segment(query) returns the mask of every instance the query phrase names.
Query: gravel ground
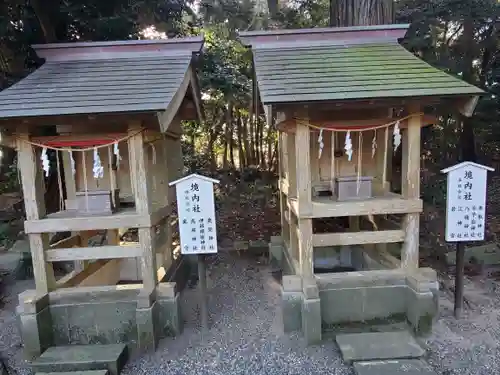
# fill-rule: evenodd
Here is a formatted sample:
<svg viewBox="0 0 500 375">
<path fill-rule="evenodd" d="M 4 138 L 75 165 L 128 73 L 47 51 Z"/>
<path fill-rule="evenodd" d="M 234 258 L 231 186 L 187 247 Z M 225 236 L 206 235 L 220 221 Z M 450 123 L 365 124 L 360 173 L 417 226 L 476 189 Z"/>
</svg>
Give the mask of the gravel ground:
<svg viewBox="0 0 500 375">
<path fill-rule="evenodd" d="M 32 374 L 24 364 L 21 342 L 17 327 L 17 321 L 15 311 L 18 299 L 18 294 L 28 289 L 34 289 L 34 281 L 30 280 L 24 281 L 25 280 L 7 284 L 7 294 L 3 300 L 4 305 L 0 309 L 0 357 L 8 367 L 9 375 L 16 375 Z"/>
<path fill-rule="evenodd" d="M 279 299 L 279 286 L 271 275 L 267 265 L 259 264 L 258 260 L 231 254 L 221 254 L 210 259 L 208 270 L 209 308 L 211 315 L 211 329 L 204 335 L 198 325 L 198 311 L 196 290 L 188 289 L 183 295 L 183 308 L 185 319 L 185 331 L 180 337 L 162 340 L 157 351 L 132 360 L 123 371 L 123 375 L 144 374 L 211 374 L 215 375 L 252 374 L 291 374 L 326 374 L 353 375 L 352 370 L 341 361 L 338 350 L 332 341 L 326 341 L 320 346 L 306 347 L 299 335 L 283 335 Z M 429 350 L 428 361 L 441 375 L 491 375 L 500 374 L 500 284 L 490 280 L 473 280 L 466 283 L 466 296 L 470 305 L 463 318 L 457 321 L 453 318 L 453 306 L 451 296 L 443 292 L 441 300 L 441 316 L 435 327 L 433 334 L 426 341 Z M 0 351 L 7 362 L 19 375 L 30 374 L 23 364 L 19 336 L 16 328 L 15 307 L 18 293 L 33 286 L 32 281 L 20 281 L 10 286 L 10 295 L 0 313 Z"/>
<path fill-rule="evenodd" d="M 142 374 L 194 374 L 205 375 L 267 374 L 271 375 L 290 374 L 303 374 L 314 375 L 325 374 L 350 375 L 352 370 L 342 363 L 337 349 L 332 340 L 320 346 L 306 348 L 299 336 L 285 337 L 282 333 L 282 327 L 279 298 L 279 286 L 270 273 L 269 267 L 253 259 L 246 259 L 234 254 L 221 254 L 209 261 L 208 275 L 209 305 L 211 327 L 208 333 L 203 336 L 198 325 L 197 290 L 188 290 L 184 293 L 182 306 L 186 320 L 184 333 L 176 339 L 162 341 L 158 350 L 154 353 L 131 362 L 126 367 L 123 375 Z"/>
<path fill-rule="evenodd" d="M 450 375 L 460 374 L 475 375 L 491 375 L 500 374 L 500 284 L 496 281 L 478 278 L 466 281 L 464 293 L 468 304 L 461 319 L 456 320 L 453 315 L 453 299 L 451 295 L 443 293 L 440 300 L 440 318 L 434 326 L 432 335 L 427 341 L 429 352 L 428 362 L 436 369 L 437 374 Z"/>
</svg>

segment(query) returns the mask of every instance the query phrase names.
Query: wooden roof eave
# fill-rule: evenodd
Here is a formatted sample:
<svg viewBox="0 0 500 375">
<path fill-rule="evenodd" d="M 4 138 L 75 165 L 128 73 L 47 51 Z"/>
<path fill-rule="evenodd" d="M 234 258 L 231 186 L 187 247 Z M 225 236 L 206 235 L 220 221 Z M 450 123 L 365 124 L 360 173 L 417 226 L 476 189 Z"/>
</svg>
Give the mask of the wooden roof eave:
<svg viewBox="0 0 500 375">
<path fill-rule="evenodd" d="M 274 111 L 287 113 L 300 111 L 305 108 L 314 113 L 319 110 L 340 111 L 357 109 L 378 108 L 405 107 L 417 104 L 422 107 L 443 105 L 452 106 L 465 116 L 470 117 L 473 113 L 480 97 L 488 93 L 481 94 L 462 94 L 443 96 L 405 97 L 375 98 L 371 98 L 355 100 L 319 101 L 289 102 L 283 102 L 263 103 L 263 106 L 272 105 Z"/>
<path fill-rule="evenodd" d="M 173 120 L 181 120 L 178 115 L 180 111 L 183 102 L 188 94 L 190 89 L 193 99 L 198 117 L 200 120 L 203 118 L 200 94 L 198 83 L 192 65 L 190 64 L 180 85 L 174 96 L 164 111 L 157 111 L 157 117 L 161 132 L 167 132 L 173 122 L 177 122 Z"/>
<path fill-rule="evenodd" d="M 204 116 L 203 103 L 201 99 L 201 91 L 198 77 L 195 71 L 194 66 L 190 66 L 192 76 L 191 83 L 191 87 L 192 91 L 193 99 L 196 109 L 199 121 L 204 122 Z"/>
</svg>

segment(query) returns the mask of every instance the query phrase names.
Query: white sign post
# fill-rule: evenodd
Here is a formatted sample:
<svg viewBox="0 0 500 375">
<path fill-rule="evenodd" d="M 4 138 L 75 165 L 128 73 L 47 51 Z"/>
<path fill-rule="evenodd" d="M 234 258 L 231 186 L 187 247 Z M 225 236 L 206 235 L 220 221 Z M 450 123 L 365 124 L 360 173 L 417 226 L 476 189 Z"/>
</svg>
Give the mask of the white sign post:
<svg viewBox="0 0 500 375">
<path fill-rule="evenodd" d="M 206 286 L 206 269 L 204 259 L 204 255 L 217 253 L 217 242 L 213 185 L 220 182 L 214 179 L 195 174 L 190 175 L 170 183 L 171 186 L 175 185 L 178 211 L 180 240 L 181 244 L 181 254 L 186 255 L 198 255 L 198 272 L 201 302 L 201 314 L 202 328 L 208 329 L 208 316 Z"/>
<path fill-rule="evenodd" d="M 213 184 L 220 181 L 195 174 L 193 174 L 170 183 L 170 186 L 175 185 L 176 191 L 181 247 L 181 253 L 186 255 L 201 254 L 210 254 L 217 253 L 217 242 L 215 216 L 215 210 L 213 188 Z"/>
<path fill-rule="evenodd" d="M 447 194 L 446 217 L 445 240 L 448 242 L 456 242 L 457 246 L 456 253 L 455 302 L 455 316 L 459 319 L 463 306 L 463 285 L 464 263 L 464 242 L 473 241 L 484 241 L 486 213 L 487 172 L 495 169 L 471 162 L 463 162 L 443 170 L 440 172 L 447 174 Z"/>
</svg>

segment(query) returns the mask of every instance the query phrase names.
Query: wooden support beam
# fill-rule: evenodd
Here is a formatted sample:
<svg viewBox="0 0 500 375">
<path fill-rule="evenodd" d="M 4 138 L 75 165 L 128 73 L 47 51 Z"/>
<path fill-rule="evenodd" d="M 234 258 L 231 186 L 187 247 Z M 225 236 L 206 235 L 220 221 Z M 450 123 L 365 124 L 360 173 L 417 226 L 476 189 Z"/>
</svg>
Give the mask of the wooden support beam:
<svg viewBox="0 0 500 375">
<path fill-rule="evenodd" d="M 321 218 L 336 217 L 353 216 L 391 214 L 421 213 L 424 205 L 420 199 L 410 199 L 406 200 L 394 194 L 394 197 L 381 198 L 377 198 L 361 201 L 352 201 L 340 202 L 326 199 L 312 202 L 312 214 L 303 216 L 300 218 Z M 297 200 L 288 198 L 288 203 L 292 211 L 296 216 L 298 213 Z"/>
<path fill-rule="evenodd" d="M 389 187 L 387 168 L 388 160 L 390 155 L 388 145 L 389 147 L 389 128 L 376 130 L 376 138 L 377 142 L 376 155 L 376 167 L 374 182 L 374 190 L 378 193 L 384 193 L 389 191 L 390 185 Z"/>
<path fill-rule="evenodd" d="M 62 161 L 64 173 L 64 177 L 66 192 L 66 199 L 71 200 L 76 199 L 76 185 L 75 176 L 73 175 L 71 161 L 71 156 L 70 152 L 64 151 L 61 153 L 62 157 Z"/>
<path fill-rule="evenodd" d="M 121 259 L 114 259 L 110 260 L 99 260 L 88 265 L 87 268 L 75 277 L 78 282 L 75 286 L 84 287 L 96 286 L 111 285 L 116 285 L 120 280 L 120 273 Z"/>
<path fill-rule="evenodd" d="M 150 290 L 156 287 L 157 281 L 157 276 L 156 255 L 153 248 L 153 228 L 140 228 L 138 232 L 139 232 L 139 241 L 141 252 L 141 268 L 144 287 L 146 290 Z"/>
<path fill-rule="evenodd" d="M 56 282 L 56 289 L 63 288 L 74 286 L 72 283 L 73 279 L 83 270 L 73 270 L 58 280 Z"/>
<path fill-rule="evenodd" d="M 280 190 L 279 196 L 280 200 L 279 201 L 280 209 L 281 229 L 281 234 L 282 238 L 285 238 L 287 233 L 286 228 L 289 224 L 287 218 L 288 215 L 286 202 L 287 198 L 285 194 L 283 194 Z"/>
<path fill-rule="evenodd" d="M 18 145 L 17 145 L 19 165 L 21 173 L 21 180 L 25 206 L 26 220 L 38 220 L 46 216 L 44 192 L 45 194 L 45 186 L 43 172 L 39 156 L 35 149 L 31 144 L 27 143 L 30 139 L 29 134 L 27 132 L 18 134 Z"/>
<path fill-rule="evenodd" d="M 420 198 L 420 155 L 421 133 L 421 119 L 418 117 L 412 117 L 409 121 L 408 127 L 403 133 L 403 151 L 402 172 L 402 196 L 408 200 Z M 419 213 L 408 213 L 404 221 L 404 228 L 406 235 L 401 257 L 401 267 L 409 269 L 418 268 L 419 264 Z M 410 108 L 411 113 L 416 113 L 421 109 L 415 105 Z"/>
<path fill-rule="evenodd" d="M 45 217 L 46 213 L 45 202 L 45 188 L 43 170 L 39 167 L 39 158 L 35 149 L 28 141 L 30 141 L 29 133 L 25 129 L 22 133 L 18 134 L 18 141 L 17 145 L 18 155 L 26 216 L 27 220 L 39 220 Z M 29 234 L 30 249 L 33 263 L 33 269 L 36 287 L 37 292 L 41 295 L 45 294 L 56 288 L 54 273 L 51 265 L 47 264 L 45 257 L 45 251 L 49 246 L 49 241 L 48 234 L 43 234 L 41 232 Z"/>
<path fill-rule="evenodd" d="M 409 121 L 409 125 L 402 135 L 402 194 L 405 199 L 420 198 L 420 156 L 421 138 L 420 117 L 412 117 Z"/>
<path fill-rule="evenodd" d="M 297 124 L 297 131 L 295 137 L 295 159 L 296 181 L 299 216 L 304 216 L 312 214 L 312 205 L 311 170 L 310 143 L 310 130 L 308 126 L 301 124 Z"/>
<path fill-rule="evenodd" d="M 313 240 L 312 219 L 298 219 L 298 235 L 299 257 L 300 271 L 302 276 L 304 277 L 313 276 Z"/>
<path fill-rule="evenodd" d="M 149 214 L 151 211 L 151 201 L 149 181 L 146 168 L 147 168 L 144 149 L 144 138 L 142 133 L 140 132 L 141 128 L 140 123 L 132 123 L 129 127 L 128 133 L 130 137 L 128 141 L 129 151 L 129 159 L 131 178 L 135 201 L 136 210 L 138 214 Z"/>
<path fill-rule="evenodd" d="M 46 251 L 46 260 L 50 262 L 85 260 L 113 259 L 139 257 L 142 255 L 141 248 L 139 245 L 128 245 L 124 246 L 106 246 L 90 247 L 68 248 L 51 249 Z"/>
<path fill-rule="evenodd" d="M 297 186 L 296 159 L 295 138 L 295 134 L 287 134 L 286 138 L 287 142 L 286 146 L 287 148 L 287 154 L 288 166 L 287 164 L 289 187 L 289 197 L 293 198 L 297 198 Z"/>
<path fill-rule="evenodd" d="M 115 214 L 102 216 L 98 215 L 82 216 L 76 216 L 74 212 L 67 211 L 50 214 L 46 218 L 39 220 L 31 220 L 25 222 L 25 233 L 41 233 L 65 231 L 77 232 L 78 231 L 90 231 L 121 228 L 133 228 L 150 227 L 155 225 L 161 220 L 170 214 L 171 210 L 170 206 L 160 208 L 151 214 L 147 215 L 143 215 L 135 214 L 134 209 L 122 210 Z"/>
<path fill-rule="evenodd" d="M 296 219 L 290 216 L 289 221 L 290 240 L 289 247 L 288 247 L 291 258 L 299 264 L 300 260 L 299 242 L 298 231 L 298 225 Z M 300 268 L 301 267 L 297 268 L 297 272 L 300 272 Z"/>
<path fill-rule="evenodd" d="M 382 231 L 366 231 L 356 232 L 334 233 L 329 233 L 313 234 L 313 247 L 332 246 L 363 245 L 367 244 L 390 243 L 404 242 L 405 238 L 405 231 L 401 230 L 386 230 Z"/>
<path fill-rule="evenodd" d="M 90 238 L 98 234 L 100 232 L 96 230 L 91 230 L 93 231 L 82 231 L 78 232 L 80 241 L 78 247 L 88 247 Z M 77 260 L 74 262 L 75 266 L 75 270 L 83 271 L 89 264 L 90 262 L 87 260 Z"/>
<path fill-rule="evenodd" d="M 48 234 L 41 234 L 37 233 L 35 234 L 29 234 L 29 240 L 32 258 L 33 270 L 37 292 L 41 295 L 45 294 L 56 288 L 56 282 L 52 266 L 46 262 L 45 251 L 49 246 Z"/>
<path fill-rule="evenodd" d="M 137 215 L 132 211 L 103 216 L 96 215 L 76 217 L 73 215 L 64 215 L 63 213 L 51 214 L 46 218 L 39 220 L 29 220 L 25 222 L 25 233 L 40 233 L 64 231 L 82 231 L 99 230 L 121 228 L 132 228 L 147 227 L 151 226 L 151 215 Z"/>
<path fill-rule="evenodd" d="M 71 248 L 75 246 L 80 246 L 81 244 L 81 239 L 79 234 L 74 234 L 67 238 L 65 238 L 49 246 L 50 249 Z"/>
</svg>

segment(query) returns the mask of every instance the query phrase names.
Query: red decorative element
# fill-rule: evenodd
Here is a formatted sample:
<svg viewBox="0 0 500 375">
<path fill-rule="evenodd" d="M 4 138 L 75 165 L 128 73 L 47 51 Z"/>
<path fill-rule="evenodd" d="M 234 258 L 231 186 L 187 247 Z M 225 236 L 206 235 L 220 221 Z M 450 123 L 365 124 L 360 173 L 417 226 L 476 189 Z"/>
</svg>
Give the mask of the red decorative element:
<svg viewBox="0 0 500 375">
<path fill-rule="evenodd" d="M 322 127 L 325 129 L 329 129 L 337 131 L 356 131 L 361 130 L 372 129 L 373 127 L 382 126 L 384 125 L 380 125 L 374 124 L 373 125 L 353 126 L 345 127 L 341 127 L 334 125 L 330 125 L 327 123 L 323 123 Z"/>
<path fill-rule="evenodd" d="M 86 148 L 106 145 L 110 145 L 116 141 L 112 139 L 104 139 L 102 140 L 72 140 L 70 141 L 58 140 L 44 142 L 44 145 L 50 147 L 59 147 L 63 148 L 80 147 Z"/>
</svg>

